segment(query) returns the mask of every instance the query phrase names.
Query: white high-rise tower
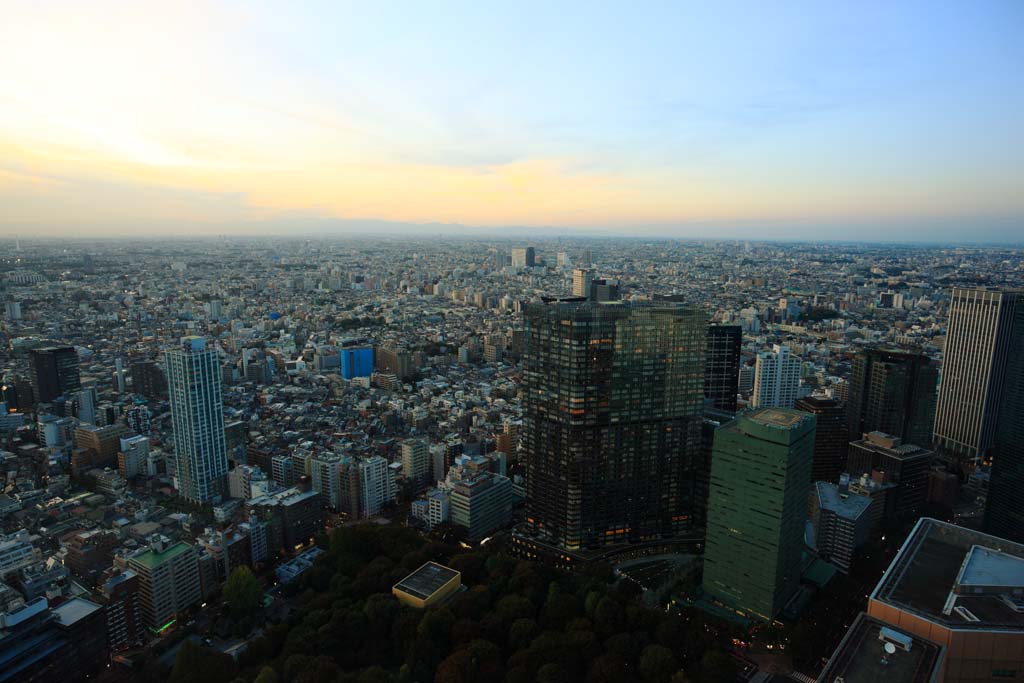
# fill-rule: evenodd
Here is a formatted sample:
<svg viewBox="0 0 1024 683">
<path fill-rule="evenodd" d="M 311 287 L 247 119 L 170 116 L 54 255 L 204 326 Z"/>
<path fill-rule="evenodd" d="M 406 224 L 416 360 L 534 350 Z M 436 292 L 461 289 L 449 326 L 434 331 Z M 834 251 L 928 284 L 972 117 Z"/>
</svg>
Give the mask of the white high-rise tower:
<svg viewBox="0 0 1024 683">
<path fill-rule="evenodd" d="M 226 452 L 221 384 L 221 371 L 216 350 L 207 348 L 205 339 L 198 337 L 183 337 L 179 348 L 167 351 L 164 360 L 170 401 L 179 493 L 182 497 L 197 503 L 212 502 L 222 495 L 228 467 Z"/>
<path fill-rule="evenodd" d="M 792 408 L 798 395 L 801 371 L 801 361 L 798 357 L 792 356 L 788 347 L 781 345 L 774 345 L 773 350 L 759 353 L 756 361 L 752 407 L 757 408 L 777 407 Z"/>
</svg>

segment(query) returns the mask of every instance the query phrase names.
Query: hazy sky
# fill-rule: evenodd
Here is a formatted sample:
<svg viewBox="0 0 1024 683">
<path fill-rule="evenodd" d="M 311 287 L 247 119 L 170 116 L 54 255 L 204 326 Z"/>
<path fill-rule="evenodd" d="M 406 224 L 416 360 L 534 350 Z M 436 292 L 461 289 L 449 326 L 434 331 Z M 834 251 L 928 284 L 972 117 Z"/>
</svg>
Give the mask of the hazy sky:
<svg viewBox="0 0 1024 683">
<path fill-rule="evenodd" d="M 0 234 L 135 234 L 180 232 L 284 232 L 337 219 L 496 226 L 539 226 L 684 235 L 1022 241 L 1024 227 L 1024 2 L 664 2 L 280 2 L 64 2 L 0 0 Z"/>
</svg>

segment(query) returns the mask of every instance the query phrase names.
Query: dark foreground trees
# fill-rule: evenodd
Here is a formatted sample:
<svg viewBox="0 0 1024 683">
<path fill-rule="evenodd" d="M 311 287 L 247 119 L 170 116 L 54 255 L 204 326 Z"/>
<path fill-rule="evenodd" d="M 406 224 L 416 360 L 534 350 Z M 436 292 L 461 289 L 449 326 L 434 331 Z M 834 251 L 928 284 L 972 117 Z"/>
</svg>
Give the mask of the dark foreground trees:
<svg viewBox="0 0 1024 683">
<path fill-rule="evenodd" d="M 629 583 L 614 584 L 607 566 L 568 576 L 535 563 L 521 562 L 506 555 L 496 543 L 469 552 L 424 539 L 411 530 L 395 526 L 368 525 L 338 528 L 331 536 L 326 552 L 302 579 L 298 594 L 301 605 L 286 623 L 269 627 L 240 658 L 238 675 L 246 680 L 313 683 L 376 683 L 395 682 L 480 683 L 550 681 L 649 682 L 729 680 L 731 657 L 724 652 L 734 632 L 727 625 L 711 623 L 700 613 L 677 615 L 642 607 Z M 461 570 L 464 589 L 442 606 L 418 611 L 401 605 L 391 594 L 392 586 L 429 559 Z"/>
</svg>

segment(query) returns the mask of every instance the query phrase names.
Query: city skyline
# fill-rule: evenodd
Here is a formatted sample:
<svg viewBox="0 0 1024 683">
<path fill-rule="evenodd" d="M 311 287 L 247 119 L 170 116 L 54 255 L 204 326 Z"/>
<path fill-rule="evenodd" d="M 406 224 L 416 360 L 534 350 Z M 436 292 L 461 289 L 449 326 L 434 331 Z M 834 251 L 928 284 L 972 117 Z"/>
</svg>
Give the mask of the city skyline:
<svg viewBox="0 0 1024 683">
<path fill-rule="evenodd" d="M 512 229 L 588 234 L 785 239 L 1018 242 L 1024 203 L 1016 189 L 1015 163 L 1024 150 L 1016 69 L 1024 55 L 1013 34 L 1024 10 L 1013 2 L 990 2 L 938 10 L 927 4 L 817 11 L 795 4 L 769 12 L 742 5 L 706 8 L 528 7 L 506 12 L 470 8 L 307 6 L 301 10 L 253 6 L 73 5 L 12 7 L 0 32 L 0 57 L 13 66 L 0 92 L 0 237 L 322 233 L 373 231 L 438 232 L 437 226 L 497 235 Z"/>
</svg>

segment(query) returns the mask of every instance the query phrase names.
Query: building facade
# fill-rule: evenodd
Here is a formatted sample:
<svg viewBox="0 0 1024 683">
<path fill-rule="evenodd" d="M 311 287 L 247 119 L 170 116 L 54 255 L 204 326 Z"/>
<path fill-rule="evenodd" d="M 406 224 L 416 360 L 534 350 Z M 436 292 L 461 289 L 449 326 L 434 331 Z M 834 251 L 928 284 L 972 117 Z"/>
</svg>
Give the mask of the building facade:
<svg viewBox="0 0 1024 683">
<path fill-rule="evenodd" d="M 159 537 L 154 539 L 148 549 L 129 557 L 128 566 L 139 576 L 139 599 L 143 620 L 147 627 L 155 632 L 172 622 L 178 614 L 199 601 L 201 597 L 197 552 L 195 547 L 184 542 L 171 543 L 165 538 Z"/>
<path fill-rule="evenodd" d="M 752 408 L 766 408 L 773 407 L 792 408 L 798 396 L 801 372 L 801 360 L 792 355 L 788 347 L 783 345 L 774 345 L 772 351 L 763 351 L 758 354 L 754 374 L 754 382 L 752 400 Z"/>
<path fill-rule="evenodd" d="M 811 413 L 816 416 L 816 431 L 813 463 L 812 468 L 812 481 L 837 482 L 841 473 L 845 471 L 849 438 L 847 427 L 846 415 L 843 406 L 833 399 L 816 396 L 798 398 L 794 404 L 794 408 L 803 412 Z"/>
<path fill-rule="evenodd" d="M 741 326 L 725 325 L 710 325 L 707 329 L 705 363 L 704 392 L 705 398 L 711 400 L 713 407 L 717 410 L 735 414 L 737 407 L 737 396 L 739 389 L 740 353 L 742 342 L 742 330 Z"/>
<path fill-rule="evenodd" d="M 625 303 L 555 302 L 527 305 L 523 376 L 524 414 L 523 448 L 527 465 L 527 522 L 524 533 L 569 551 L 686 534 L 693 532 L 696 483 L 699 456 L 706 324 L 703 312 L 678 306 Z"/>
<path fill-rule="evenodd" d="M 951 293 L 949 319 L 943 357 L 942 374 L 934 427 L 934 444 L 940 455 L 949 460 L 973 463 L 984 459 L 992 454 L 998 418 L 1000 414 L 1009 348 L 1013 337 L 1017 310 L 1023 292 L 967 288 L 954 288 Z"/>
<path fill-rule="evenodd" d="M 897 436 L 905 442 L 927 447 L 931 444 L 934 422 L 939 365 L 925 354 L 896 349 L 865 349 L 855 357 L 852 369 L 846 412 L 850 437 L 854 439 L 867 432 L 878 431 Z"/>
<path fill-rule="evenodd" d="M 221 374 L 216 350 L 207 348 L 205 339 L 198 337 L 184 337 L 179 348 L 165 352 L 165 369 L 168 381 L 175 451 L 176 475 L 180 495 L 195 503 L 205 503 L 214 501 L 224 494 L 228 467 L 221 388 Z"/>
<path fill-rule="evenodd" d="M 799 584 L 815 433 L 815 416 L 791 409 L 770 408 L 751 411 L 715 431 L 712 460 L 703 586 L 706 594 L 717 602 L 749 619 L 771 621 L 797 590 Z"/>
</svg>

